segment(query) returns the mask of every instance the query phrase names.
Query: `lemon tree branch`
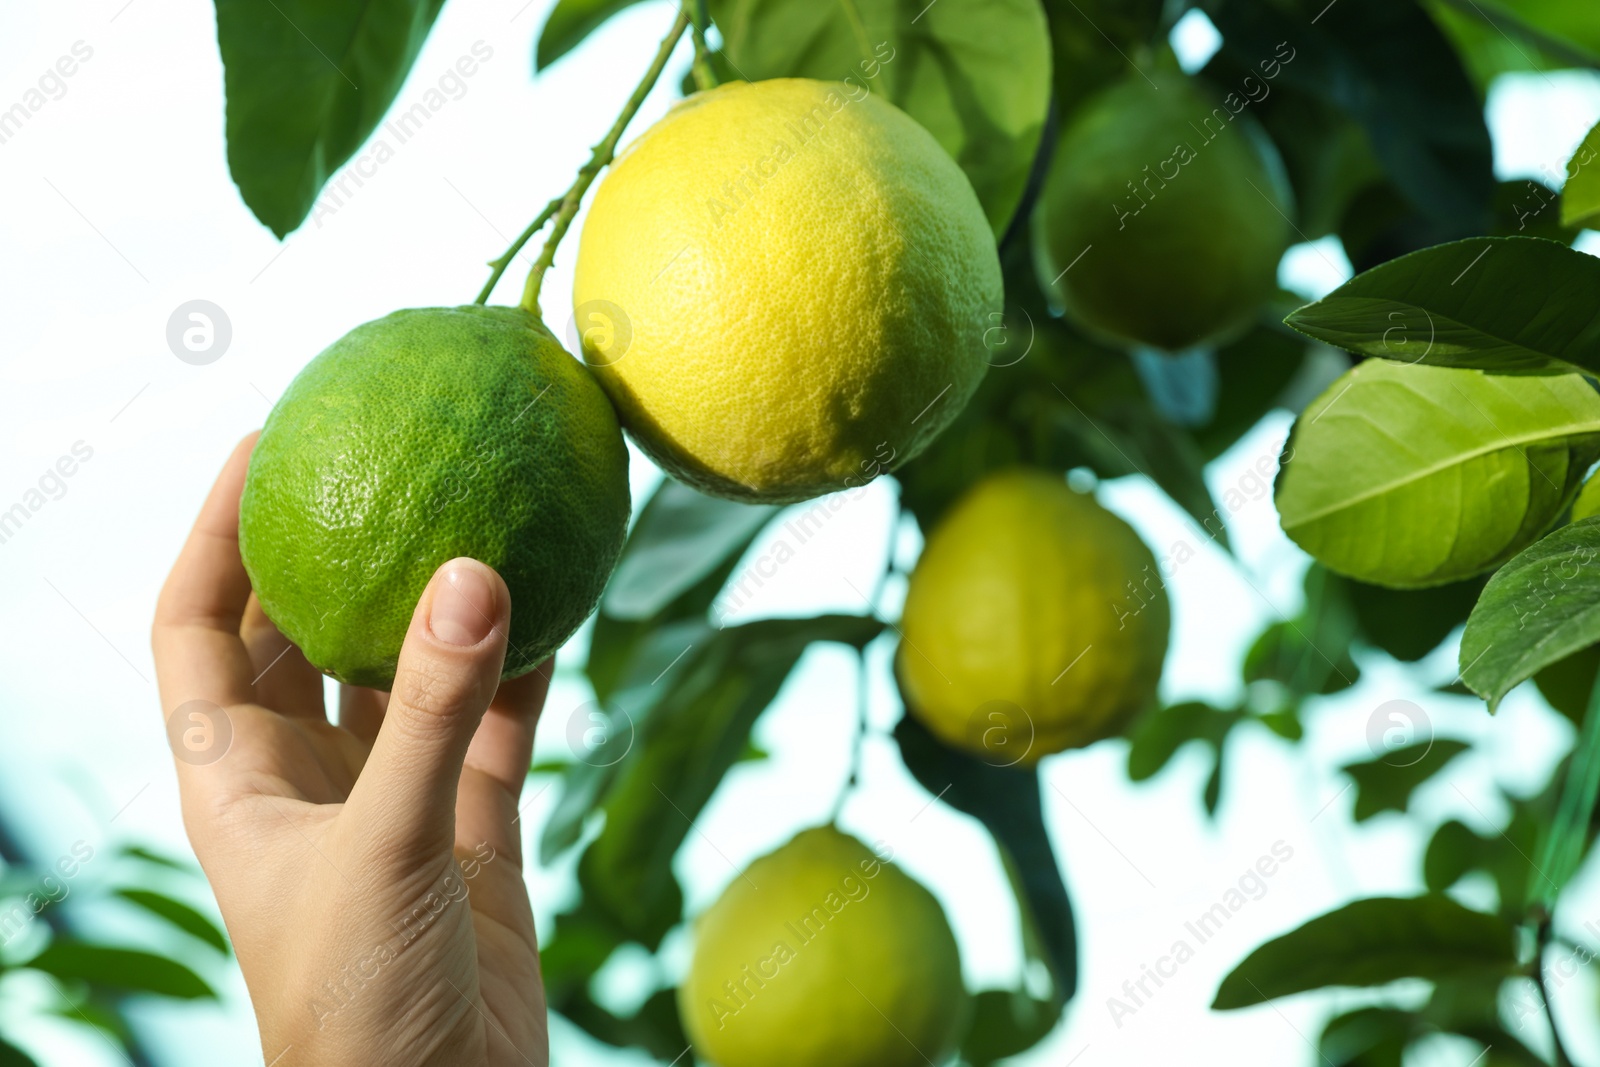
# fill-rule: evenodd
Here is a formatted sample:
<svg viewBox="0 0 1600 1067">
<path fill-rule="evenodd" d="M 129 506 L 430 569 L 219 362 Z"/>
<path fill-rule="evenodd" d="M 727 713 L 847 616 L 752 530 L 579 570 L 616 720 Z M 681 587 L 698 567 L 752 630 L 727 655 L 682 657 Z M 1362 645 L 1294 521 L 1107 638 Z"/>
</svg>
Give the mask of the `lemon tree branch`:
<svg viewBox="0 0 1600 1067">
<path fill-rule="evenodd" d="M 550 201 L 545 208 L 512 244 L 502 256 L 490 262 L 492 274 L 480 291 L 474 302 L 480 305 L 486 304 L 493 290 L 514 258 L 534 235 L 547 224 L 560 208 L 564 199 L 559 197 Z"/>
<path fill-rule="evenodd" d="M 535 314 L 540 313 L 538 300 L 544 274 L 553 263 L 556 250 L 569 228 L 583 197 L 599 172 L 612 161 L 618 143 L 625 129 L 657 81 L 678 41 L 692 20 L 686 3 L 680 10 L 668 34 L 664 37 L 650 66 L 605 137 L 593 150 L 589 161 L 581 167 L 573 183 L 561 198 L 550 233 L 527 279 L 521 303 L 523 308 Z"/>
</svg>

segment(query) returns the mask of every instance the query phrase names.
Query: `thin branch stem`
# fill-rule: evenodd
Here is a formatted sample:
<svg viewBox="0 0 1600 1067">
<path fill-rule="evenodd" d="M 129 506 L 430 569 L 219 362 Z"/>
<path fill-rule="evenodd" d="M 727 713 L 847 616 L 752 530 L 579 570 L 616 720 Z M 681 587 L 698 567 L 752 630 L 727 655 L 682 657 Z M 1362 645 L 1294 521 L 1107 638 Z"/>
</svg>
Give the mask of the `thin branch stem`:
<svg viewBox="0 0 1600 1067">
<path fill-rule="evenodd" d="M 836 823 L 847 799 L 859 783 L 865 741 L 868 732 L 869 712 L 869 676 L 866 646 L 860 648 L 857 682 L 857 726 L 853 743 L 849 774 L 838 795 L 830 819 L 830 823 Z M 870 598 L 869 611 L 875 614 L 886 590 L 887 584 L 895 569 L 896 551 L 903 512 L 897 499 L 889 527 L 889 535 L 885 562 Z"/>
<path fill-rule="evenodd" d="M 684 0 L 695 5 L 695 13 L 691 29 L 694 48 L 694 57 L 692 72 L 697 90 L 705 91 L 718 87 L 719 81 L 710 59 L 710 52 L 706 39 L 706 33 L 710 22 L 707 7 L 707 0 Z"/>
<path fill-rule="evenodd" d="M 527 243 L 559 210 L 564 200 L 559 197 L 550 201 L 544 209 L 513 243 L 501 257 L 490 262 L 492 273 L 473 303 L 481 305 L 486 304 L 493 290 L 515 257 Z"/>
<path fill-rule="evenodd" d="M 835 825 L 847 800 L 858 784 L 863 756 L 864 745 L 868 730 L 868 691 L 869 673 L 866 647 L 862 647 L 858 652 L 857 689 L 857 716 L 856 729 L 853 740 L 849 774 L 836 799 L 829 821 Z"/>
<path fill-rule="evenodd" d="M 622 134 L 658 80 L 671 54 L 691 21 L 688 7 L 683 6 L 645 74 L 603 140 L 594 147 L 590 159 L 579 171 L 573 183 L 563 196 L 549 235 L 528 277 L 521 302 L 522 307 L 536 315 L 540 313 L 538 300 L 544 275 L 553 263 L 556 250 L 571 224 L 584 195 L 601 170 L 611 162 Z"/>
</svg>

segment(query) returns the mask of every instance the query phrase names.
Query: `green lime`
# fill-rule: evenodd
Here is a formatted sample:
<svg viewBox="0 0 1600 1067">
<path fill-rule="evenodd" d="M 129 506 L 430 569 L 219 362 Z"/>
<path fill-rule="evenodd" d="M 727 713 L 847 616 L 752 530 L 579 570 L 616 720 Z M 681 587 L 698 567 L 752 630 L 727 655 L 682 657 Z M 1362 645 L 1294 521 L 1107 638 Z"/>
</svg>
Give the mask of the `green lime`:
<svg viewBox="0 0 1600 1067">
<path fill-rule="evenodd" d="M 613 410 L 586 368 L 565 352 L 535 316 L 516 308 L 404 309 L 355 329 L 324 351 L 297 376 L 271 413 L 252 456 L 241 506 L 240 551 L 263 610 L 318 668 L 346 683 L 387 689 L 417 600 L 437 567 L 453 557 L 471 556 L 495 568 L 507 583 L 513 605 L 504 677 L 526 673 L 558 648 L 596 605 L 623 544 L 630 507 L 626 449 Z"/>
<path fill-rule="evenodd" d="M 1033 220 L 1035 261 L 1040 282 L 1074 322 L 1100 337 L 1173 351 L 1220 340 L 1243 327 L 1275 289 L 1277 264 L 1289 242 L 1289 189 L 1278 154 L 1237 94 L 1220 98 L 1179 72 L 1133 74 L 1083 104 L 1064 126 Z"/>
</svg>

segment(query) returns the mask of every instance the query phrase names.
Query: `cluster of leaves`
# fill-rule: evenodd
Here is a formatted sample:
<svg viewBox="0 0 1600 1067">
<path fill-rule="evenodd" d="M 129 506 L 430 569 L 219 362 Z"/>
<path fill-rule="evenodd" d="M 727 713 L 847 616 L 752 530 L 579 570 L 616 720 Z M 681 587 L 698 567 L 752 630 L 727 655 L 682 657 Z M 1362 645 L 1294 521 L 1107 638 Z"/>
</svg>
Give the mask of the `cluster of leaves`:
<svg viewBox="0 0 1600 1067">
<path fill-rule="evenodd" d="M 1403 659 L 1417 659 L 1461 621 L 1460 682 L 1494 708 L 1513 686 L 1533 677 L 1557 708 L 1581 725 L 1577 746 L 1539 797 L 1504 797 L 1512 815 L 1505 828 L 1483 832 L 1451 819 L 1436 829 L 1423 860 L 1424 896 L 1356 900 L 1254 950 L 1218 988 L 1216 1009 L 1239 1008 L 1314 988 L 1383 985 L 1405 977 L 1431 980 L 1434 990 L 1421 1008 L 1367 1007 L 1329 1021 L 1318 1049 L 1330 1064 L 1398 1064 L 1411 1044 L 1437 1032 L 1464 1035 L 1507 1063 L 1568 1063 L 1558 1032 L 1548 1060 L 1505 1029 L 1499 1003 L 1506 982 L 1540 982 L 1555 904 L 1589 848 L 1600 779 L 1600 710 L 1595 707 L 1600 582 L 1591 564 L 1600 548 L 1600 524 L 1585 498 L 1573 504 L 1600 453 L 1600 341 L 1600 262 L 1567 247 L 1573 228 L 1600 219 L 1600 130 L 1598 126 L 1572 156 L 1561 198 L 1537 196 L 1517 208 L 1519 234 L 1467 236 L 1379 262 L 1286 321 L 1311 337 L 1368 358 L 1303 411 L 1289 441 L 1275 495 L 1284 531 L 1379 610 L 1357 615 L 1356 629 L 1383 625 L 1364 636 Z M 1405 808 L 1413 791 L 1467 748 L 1463 743 L 1431 738 L 1345 770 L 1358 786 L 1354 819 Z M 1592 41 L 1535 28 L 1491 5 L 1483 14 L 1494 32 L 1516 29 L 1544 62 L 1593 62 Z M 1497 68 L 1484 31 L 1446 2 L 1435 12 L 1480 85 Z M 1447 892 L 1474 874 L 1493 888 L 1472 907 Z M 1559 19 L 1565 5 L 1531 5 L 1529 14 Z"/>
<path fill-rule="evenodd" d="M 1009 464 L 1147 477 L 1194 519 L 1199 536 L 1227 550 L 1230 503 L 1208 490 L 1204 468 L 1277 407 L 1299 410 L 1324 383 L 1335 346 L 1373 359 L 1333 386 L 1298 423 L 1276 497 L 1286 530 L 1315 556 L 1301 614 L 1264 629 L 1241 666 L 1244 696 L 1231 707 L 1181 703 L 1146 718 L 1132 738 L 1128 771 L 1137 780 L 1157 774 L 1188 741 L 1201 741 L 1215 757 L 1202 800 L 1213 813 L 1222 800 L 1225 744 L 1239 726 L 1298 741 L 1305 704 L 1355 683 L 1357 648 L 1379 649 L 1407 663 L 1428 655 L 1464 620 L 1463 680 L 1492 701 L 1532 674 L 1567 709 L 1586 700 L 1599 624 L 1590 567 L 1600 520 L 1576 523 L 1537 541 L 1566 512 L 1600 449 L 1600 401 L 1576 374 L 1600 374 L 1599 265 L 1563 245 L 1600 213 L 1600 132 L 1579 151 L 1559 200 L 1550 182 L 1497 183 L 1483 110 L 1484 86 L 1503 71 L 1600 65 L 1600 40 L 1581 0 L 1340 0 L 1084 0 L 922 1 L 701 0 L 720 44 L 709 65 L 723 79 L 799 76 L 852 81 L 897 103 L 930 130 L 969 175 L 1000 244 L 1008 308 L 992 335 L 993 369 L 969 407 L 930 450 L 896 475 L 902 508 L 925 530 L 980 476 Z M 686 1045 L 668 987 L 621 1017 L 592 996 L 593 977 L 625 945 L 654 953 L 686 916 L 672 863 L 691 826 L 734 764 L 752 757 L 751 728 L 815 641 L 862 649 L 887 635 L 876 616 L 831 615 L 718 626 L 712 605 L 775 511 L 708 499 L 669 481 L 643 507 L 594 625 L 586 671 L 597 697 L 592 725 L 619 740 L 559 768 L 560 797 L 540 846 L 544 861 L 577 851 L 578 901 L 560 916 L 543 952 L 551 1006 L 601 1040 L 675 1061 Z M 1259 61 L 1287 42 L 1295 57 L 1249 106 L 1285 161 L 1302 238 L 1337 236 L 1362 275 L 1310 308 L 1284 293 L 1243 336 L 1214 351 L 1157 362 L 1103 346 L 1053 316 L 1034 277 L 1026 222 L 1059 121 L 1098 89 L 1149 62 L 1172 62 L 1164 40 L 1188 7 L 1203 9 L 1223 38 L 1202 76 L 1226 90 L 1254 79 Z M 1517 928 L 1550 903 L 1583 854 L 1600 766 L 1584 746 L 1546 798 L 1519 801 L 1505 834 L 1485 836 L 1456 822 L 1439 828 L 1426 859 L 1427 896 L 1356 902 L 1256 951 L 1221 988 L 1219 1009 L 1313 988 L 1427 977 L 1437 985 L 1424 1009 L 1369 1008 L 1330 1022 L 1321 1046 L 1331 1063 L 1396 1063 L 1408 1044 L 1433 1031 L 1471 1036 L 1516 1062 L 1542 1062 L 1499 1029 L 1492 991 L 1527 968 Z M 247 204 L 280 238 L 304 222 L 325 182 L 367 141 L 392 103 L 441 7 L 441 0 L 217 0 L 231 170 Z M 1061 866 L 1044 829 L 1037 775 L 989 766 L 940 745 L 907 716 L 893 733 L 907 769 L 936 799 L 989 828 L 1018 898 L 1023 946 L 1053 978 L 1046 996 L 1008 989 L 982 991 L 962 1058 L 983 1065 L 1033 1046 L 1055 1025 L 1077 985 L 1076 932 Z M 1352 764 L 1357 820 L 1407 808 L 1412 792 L 1462 750 L 1441 740 L 1418 759 Z M 552 65 L 634 0 L 558 0 L 538 39 L 536 66 Z M 1498 911 L 1476 911 L 1443 894 L 1474 871 L 1495 880 Z M 1501 845 L 1540 856 L 1538 883 Z"/>
<path fill-rule="evenodd" d="M 48 1011 L 60 1019 L 96 1030 L 140 1067 L 153 1062 L 122 1010 L 129 998 L 156 997 L 185 1001 L 216 1000 L 217 994 L 204 978 L 177 958 L 199 951 L 219 961 L 232 955 L 231 943 L 215 920 L 180 898 L 202 883 L 199 869 L 137 845 L 124 845 L 107 859 L 81 841 L 52 864 L 35 864 L 23 857 L 13 837 L 0 828 L 0 931 L 4 931 L 5 953 L 0 955 L 0 984 L 11 974 L 43 975 L 58 998 Z M 126 922 L 141 914 L 159 935 L 161 952 L 109 940 L 94 931 L 110 917 Z M 0 1033 L 0 1067 L 36 1067 L 34 1058 Z"/>
</svg>

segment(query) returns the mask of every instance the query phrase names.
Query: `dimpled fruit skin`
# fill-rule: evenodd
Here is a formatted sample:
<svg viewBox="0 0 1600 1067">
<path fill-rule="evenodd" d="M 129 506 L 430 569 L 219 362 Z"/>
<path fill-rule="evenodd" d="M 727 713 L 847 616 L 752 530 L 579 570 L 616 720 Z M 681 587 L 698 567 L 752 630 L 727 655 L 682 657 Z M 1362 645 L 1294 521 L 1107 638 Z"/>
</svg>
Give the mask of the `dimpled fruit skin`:
<svg viewBox="0 0 1600 1067">
<path fill-rule="evenodd" d="M 1017 469 L 990 475 L 959 500 L 933 530 L 909 582 L 897 665 L 909 709 L 944 742 L 999 760 L 998 741 L 1027 749 L 1020 765 L 1112 735 L 1154 698 L 1167 646 L 1171 615 L 1155 558 L 1131 527 L 1087 495 L 1075 492 L 1054 474 Z M 975 712 L 993 700 L 1022 709 L 1004 739 L 984 735 L 992 720 Z"/>
<path fill-rule="evenodd" d="M 925 888 L 893 866 L 880 861 L 863 843 L 828 826 L 801 832 L 787 844 L 754 862 L 696 922 L 693 961 L 678 994 L 680 1017 L 699 1057 L 719 1067 L 916 1067 L 942 1062 L 964 1029 L 968 1007 L 955 940 L 940 904 Z M 799 925 L 815 908 L 824 915 L 803 929 Z M 728 981 L 744 987 L 737 1000 L 724 987 Z"/>
<path fill-rule="evenodd" d="M 438 566 L 457 556 L 473 556 L 498 570 L 509 588 L 513 609 L 503 677 L 524 674 L 557 649 L 593 610 L 620 552 L 630 508 L 626 448 L 612 409 L 586 369 L 559 346 L 534 316 L 515 308 L 405 309 L 358 327 L 326 349 L 297 376 L 273 410 L 252 455 L 241 506 L 240 549 L 253 586 L 266 613 L 318 668 L 346 683 L 388 689 L 415 604 Z"/>
<path fill-rule="evenodd" d="M 865 481 L 919 453 L 964 406 L 988 368 L 983 334 L 996 323 L 1004 297 L 995 243 L 981 206 L 964 174 L 925 129 L 874 94 L 850 102 L 844 85 L 798 78 L 724 85 L 682 101 L 624 152 L 600 186 L 584 227 L 575 269 L 574 301 L 585 354 L 636 442 L 668 471 L 702 491 L 749 502 L 792 502 Z"/>
<path fill-rule="evenodd" d="M 1289 242 L 1289 192 L 1280 159 L 1247 111 L 1224 123 L 1212 114 L 1230 115 L 1220 100 L 1180 73 L 1150 72 L 1157 88 L 1136 74 L 1084 104 L 1063 130 L 1033 221 L 1037 278 L 1078 325 L 1114 341 L 1138 343 L 1173 351 L 1223 338 L 1243 327 L 1275 289 L 1277 264 Z M 1194 153 L 1185 163 L 1179 145 Z"/>
</svg>

